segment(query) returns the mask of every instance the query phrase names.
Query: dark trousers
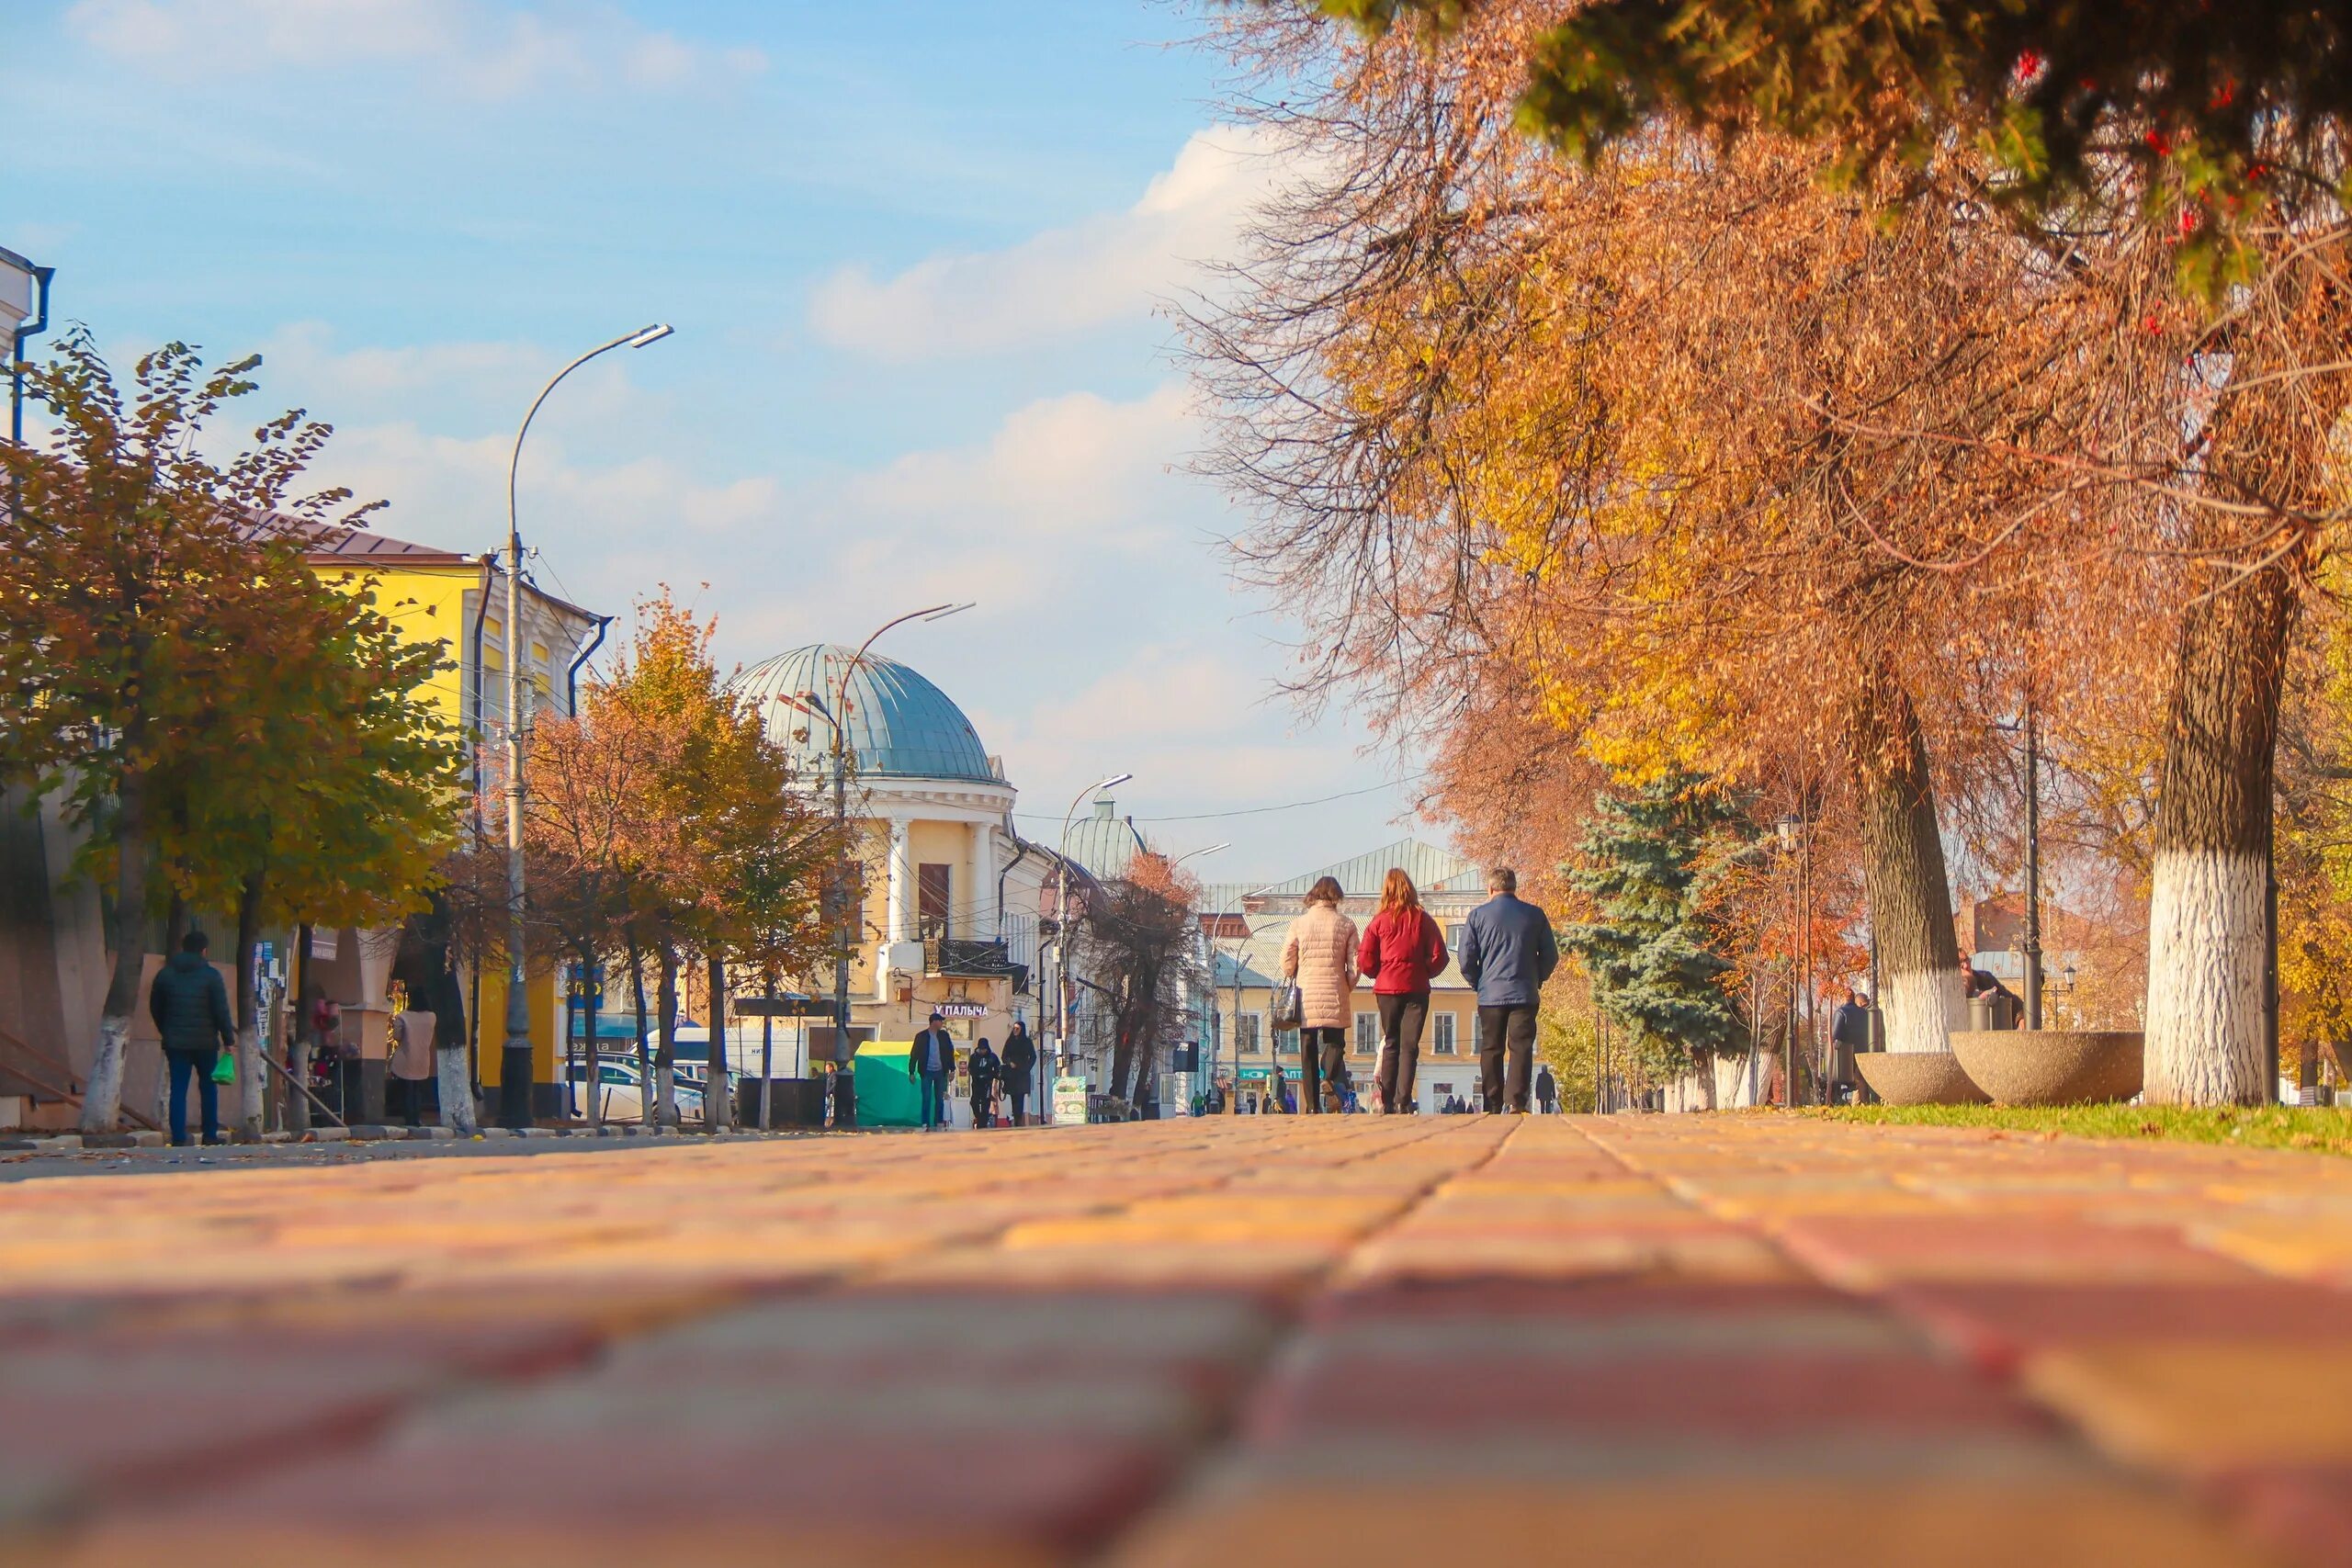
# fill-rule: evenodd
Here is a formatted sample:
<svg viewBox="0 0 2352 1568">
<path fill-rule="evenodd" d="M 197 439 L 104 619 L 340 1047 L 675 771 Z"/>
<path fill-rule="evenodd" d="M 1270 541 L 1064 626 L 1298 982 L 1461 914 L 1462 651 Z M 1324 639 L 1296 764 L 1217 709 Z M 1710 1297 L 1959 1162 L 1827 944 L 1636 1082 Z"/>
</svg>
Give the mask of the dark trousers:
<svg viewBox="0 0 2352 1568">
<path fill-rule="evenodd" d="M 218 1059 L 218 1045 L 198 1050 L 166 1049 L 164 1053 L 169 1075 L 169 1124 L 171 1143 L 176 1146 L 188 1143 L 187 1121 L 187 1093 L 191 1077 L 199 1085 L 202 1135 L 205 1144 L 219 1143 L 218 1087 L 210 1077 Z"/>
<path fill-rule="evenodd" d="M 1025 1104 L 1029 1092 L 1025 1084 L 1014 1083 L 1007 1086 L 1006 1096 L 1012 1122 L 1017 1127 L 1026 1125 Z"/>
<path fill-rule="evenodd" d="M 1417 1109 L 1414 1096 L 1420 1039 L 1427 1021 L 1429 992 L 1423 991 L 1406 994 L 1380 994 L 1375 997 L 1383 1034 L 1383 1047 L 1375 1078 L 1385 1105 L 1391 1113 L 1411 1113 Z"/>
<path fill-rule="evenodd" d="M 422 1114 L 427 1098 L 429 1080 L 392 1077 L 390 1082 L 397 1093 L 393 1096 L 409 1127 L 420 1126 Z M 581 1113 L 585 1114 L 584 1101 Z"/>
<path fill-rule="evenodd" d="M 1479 1045 L 1482 1098 L 1485 1111 L 1494 1112 L 1507 1109 L 1523 1113 L 1528 1109 L 1533 1043 L 1536 1035 L 1537 1006 L 1532 1003 L 1478 1008 L 1482 1040 Z M 1508 1050 L 1508 1070 L 1504 1059 Z"/>
<path fill-rule="evenodd" d="M 944 1124 L 945 1118 L 945 1092 L 948 1075 L 944 1072 L 923 1071 L 918 1075 L 921 1080 L 922 1107 L 921 1124 L 925 1129 Z"/>
<path fill-rule="evenodd" d="M 971 1097 L 971 1107 L 976 1128 L 986 1128 L 993 1123 L 996 1094 L 996 1079 L 983 1077 L 972 1079 Z"/>
<path fill-rule="evenodd" d="M 1321 1114 L 1321 1089 L 1328 1086 L 1336 1094 L 1345 1083 L 1345 1054 L 1348 1031 L 1344 1028 L 1303 1028 L 1300 1032 L 1302 1067 L 1300 1109 L 1303 1114 Z"/>
</svg>

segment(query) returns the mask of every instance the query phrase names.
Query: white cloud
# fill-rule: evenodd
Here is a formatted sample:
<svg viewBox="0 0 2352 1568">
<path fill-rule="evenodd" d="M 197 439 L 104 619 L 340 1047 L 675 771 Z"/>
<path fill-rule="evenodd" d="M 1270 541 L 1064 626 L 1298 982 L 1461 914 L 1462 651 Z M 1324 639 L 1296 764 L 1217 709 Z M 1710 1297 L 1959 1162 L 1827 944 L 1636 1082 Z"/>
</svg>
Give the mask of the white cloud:
<svg viewBox="0 0 2352 1568">
<path fill-rule="evenodd" d="M 765 68 L 756 50 L 711 48 L 639 25 L 616 6 L 590 0 L 525 10 L 495 6 L 485 0 L 75 0 L 65 15 L 67 28 L 89 45 L 111 56 L 163 74 L 194 77 L 288 66 L 318 69 L 390 64 L 404 66 L 481 96 L 505 97 L 548 85 L 624 85 L 642 88 L 673 89 L 741 77 Z"/>
<path fill-rule="evenodd" d="M 1270 132 L 1222 125 L 1195 133 L 1131 208 L 1042 232 L 1003 251 L 939 254 L 886 279 L 859 265 L 841 270 L 818 288 L 809 306 L 809 325 L 821 339 L 837 346 L 894 361 L 1014 349 L 1147 313 L 1157 302 L 1197 281 L 1200 263 L 1230 255 L 1248 215 L 1282 176 L 1284 157 Z"/>
</svg>

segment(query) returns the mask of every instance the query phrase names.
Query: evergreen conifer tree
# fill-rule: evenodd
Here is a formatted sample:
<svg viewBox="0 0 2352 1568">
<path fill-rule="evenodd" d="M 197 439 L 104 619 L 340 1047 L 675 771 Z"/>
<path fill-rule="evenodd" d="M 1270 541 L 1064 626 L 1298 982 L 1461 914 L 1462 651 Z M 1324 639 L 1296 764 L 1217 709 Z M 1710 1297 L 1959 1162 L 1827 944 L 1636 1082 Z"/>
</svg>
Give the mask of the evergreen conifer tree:
<svg viewBox="0 0 2352 1568">
<path fill-rule="evenodd" d="M 1626 795 L 1602 795 L 1580 847 L 1583 863 L 1570 872 L 1572 883 L 1595 901 L 1597 919 L 1568 928 L 1563 945 L 1580 955 L 1592 983 L 1596 1003 L 1661 1075 L 1679 1074 L 1708 1055 L 1745 1046 L 1745 1022 L 1720 980 L 1734 966 L 1706 913 L 1707 896 L 1727 853 L 1755 836 L 1738 805 L 1702 777 L 1679 773 L 1653 781 Z"/>
</svg>

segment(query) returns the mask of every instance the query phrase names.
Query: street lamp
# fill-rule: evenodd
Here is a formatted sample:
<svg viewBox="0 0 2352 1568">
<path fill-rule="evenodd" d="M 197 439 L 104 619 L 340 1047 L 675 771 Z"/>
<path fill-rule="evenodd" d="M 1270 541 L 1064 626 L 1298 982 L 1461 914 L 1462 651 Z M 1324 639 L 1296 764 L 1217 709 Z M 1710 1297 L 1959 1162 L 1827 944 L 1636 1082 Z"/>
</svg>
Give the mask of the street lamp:
<svg viewBox="0 0 2352 1568">
<path fill-rule="evenodd" d="M 1206 1003 L 1199 1017 L 1194 1020 L 1194 1075 L 1204 1083 L 1212 1081 L 1210 1068 L 1204 1065 L 1204 1052 L 1211 1029 L 1210 1021 L 1215 1013 L 1216 986 L 1212 949 L 1205 931 L 1202 931 L 1203 947 L 1211 953 L 1206 979 Z M 1171 872 L 1187 860 L 1221 852 L 1231 847 L 1230 841 L 1222 841 L 1177 856 L 1168 863 Z"/>
<path fill-rule="evenodd" d="M 555 374 L 534 399 L 517 433 L 510 459 L 506 603 L 505 713 L 508 769 L 506 790 L 508 868 L 509 962 L 504 1039 L 501 1065 L 501 1120 L 507 1128 L 519 1130 L 532 1124 L 533 1068 L 526 987 L 524 805 L 525 757 L 522 709 L 522 660 L 528 648 L 521 620 L 522 553 L 516 503 L 520 456 L 525 439 L 537 412 L 559 383 L 589 360 L 616 348 L 640 348 L 672 334 L 672 326 L 657 322 L 612 340 L 576 357 Z"/>
<path fill-rule="evenodd" d="M 1136 775 L 1124 771 L 1080 790 L 1069 805 L 1057 847 L 1057 892 L 1054 976 L 1055 1032 L 1047 1051 L 1046 1095 L 1040 1098 L 1045 1110 L 1044 1120 L 1051 1120 L 1050 1083 L 1058 1074 L 1058 1060 L 1067 1048 L 1068 953 L 1069 929 L 1067 840 L 1079 805 L 1090 795 L 1130 781 Z"/>
<path fill-rule="evenodd" d="M 829 706 L 823 694 L 811 691 L 794 695 L 779 694 L 775 699 L 800 712 L 825 719 L 830 730 L 836 842 L 843 848 L 830 897 L 835 934 L 834 1003 L 836 1067 L 846 1062 L 850 1035 L 849 977 L 853 945 L 847 919 L 850 860 L 846 851 L 847 685 L 875 642 L 887 631 L 910 621 L 935 622 L 976 606 L 974 602 L 941 604 L 901 615 L 875 628 L 831 682 L 832 701 Z"/>
<path fill-rule="evenodd" d="M 1793 1108 L 1801 1102 L 1801 1077 L 1804 1057 L 1811 1054 L 1813 1042 L 1809 1038 L 1813 1018 L 1810 998 L 1812 984 L 1810 927 L 1810 863 L 1806 823 L 1800 816 L 1784 814 L 1776 823 L 1776 835 L 1782 851 L 1798 856 L 1792 894 L 1793 916 L 1790 958 L 1792 986 L 1785 1068 L 1787 1106 Z M 1799 1032 L 1801 1022 L 1808 1037 L 1800 1047 Z"/>
</svg>

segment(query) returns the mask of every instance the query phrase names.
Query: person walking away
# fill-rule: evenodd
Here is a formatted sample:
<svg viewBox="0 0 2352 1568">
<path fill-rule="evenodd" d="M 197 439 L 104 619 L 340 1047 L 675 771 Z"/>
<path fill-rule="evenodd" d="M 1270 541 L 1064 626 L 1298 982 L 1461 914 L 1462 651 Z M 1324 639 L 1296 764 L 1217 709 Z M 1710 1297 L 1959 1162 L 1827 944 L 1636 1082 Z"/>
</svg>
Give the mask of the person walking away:
<svg viewBox="0 0 2352 1568">
<path fill-rule="evenodd" d="M 1516 897 L 1516 874 L 1509 867 L 1494 867 L 1487 878 L 1490 898 L 1468 916 L 1458 960 L 1464 977 L 1476 989 L 1481 1035 L 1479 1045 L 1482 1104 L 1486 1112 L 1523 1114 L 1527 1109 L 1540 989 L 1558 964 L 1558 948 L 1549 919 L 1541 909 Z"/>
<path fill-rule="evenodd" d="M 1359 932 L 1354 921 L 1339 909 L 1344 892 L 1335 877 L 1320 877 L 1307 892 L 1303 913 L 1291 923 L 1280 953 L 1281 973 L 1299 985 L 1302 1077 L 1299 1097 L 1302 1114 L 1323 1113 L 1322 1087 L 1328 1083 L 1336 1089 L 1344 1077 L 1346 1042 L 1351 1023 Z"/>
<path fill-rule="evenodd" d="M 191 1077 L 199 1084 L 202 1141 L 206 1145 L 219 1145 L 218 1087 L 211 1077 L 220 1049 L 233 1049 L 235 1032 L 224 981 L 204 956 L 209 942 L 203 932 L 191 930 L 183 940 L 182 950 L 171 956 L 156 975 L 149 995 L 149 1012 L 159 1032 L 168 1074 L 170 1141 L 175 1147 L 187 1145 L 187 1100 Z"/>
<path fill-rule="evenodd" d="M 1001 1077 L 1001 1065 L 989 1040 L 983 1036 L 978 1042 L 967 1063 L 971 1084 L 971 1106 L 976 1128 L 986 1128 L 994 1125 L 996 1096 Z"/>
<path fill-rule="evenodd" d="M 414 1010 L 403 1010 L 392 1022 L 394 1047 L 388 1064 L 388 1073 L 399 1091 L 400 1110 L 408 1127 L 420 1127 L 425 1084 L 435 1076 L 436 1066 L 434 1057 L 435 1014 Z M 587 1095 L 599 1093 L 600 1085 L 584 1085 Z M 587 1104 L 583 1100 L 581 1114 L 587 1115 Z"/>
<path fill-rule="evenodd" d="M 1420 1038 L 1427 1022 L 1431 980 L 1447 965 L 1448 954 L 1442 930 L 1419 905 L 1417 888 L 1402 867 L 1392 867 L 1385 877 L 1379 908 L 1363 931 L 1358 959 L 1360 973 L 1373 979 L 1384 1043 L 1374 1082 L 1382 1107 L 1391 1114 L 1411 1113 L 1415 1109 L 1415 1083 Z"/>
<path fill-rule="evenodd" d="M 909 1053 L 909 1075 L 920 1082 L 922 1100 L 921 1125 L 926 1132 L 944 1125 L 946 1086 L 956 1068 L 956 1053 L 953 1039 L 943 1027 L 943 1015 L 935 1010 L 930 1014 L 927 1028 L 916 1036 Z"/>
<path fill-rule="evenodd" d="M 1556 1081 L 1549 1066 L 1545 1064 L 1539 1068 L 1535 1084 L 1535 1095 L 1542 1113 L 1548 1115 L 1555 1114 L 1557 1110 Z"/>
<path fill-rule="evenodd" d="M 1851 1098 L 1859 1097 L 1860 1081 L 1855 1058 L 1857 1053 L 1865 1053 L 1870 1049 L 1871 1025 L 1868 998 L 1858 990 L 1849 989 L 1846 999 L 1837 1010 L 1833 1018 L 1832 1039 L 1837 1054 L 1832 1095 Z"/>
<path fill-rule="evenodd" d="M 1001 1055 L 1001 1081 L 1013 1125 L 1025 1126 L 1025 1107 L 1037 1061 L 1036 1046 L 1026 1028 L 1025 1021 L 1017 1021 Z"/>
</svg>

